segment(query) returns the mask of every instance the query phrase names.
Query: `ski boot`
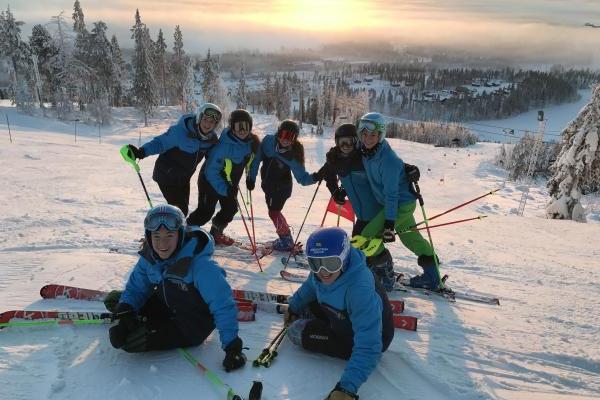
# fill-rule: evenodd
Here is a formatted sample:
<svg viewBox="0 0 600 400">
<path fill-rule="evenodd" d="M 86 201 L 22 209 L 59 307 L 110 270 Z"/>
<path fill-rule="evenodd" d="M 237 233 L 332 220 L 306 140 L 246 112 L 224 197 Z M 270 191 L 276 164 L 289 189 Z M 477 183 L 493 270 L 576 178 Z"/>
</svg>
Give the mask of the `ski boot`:
<svg viewBox="0 0 600 400">
<path fill-rule="evenodd" d="M 286 234 L 288 235 L 280 235 L 280 237 L 272 242 L 272 246 L 273 250 L 278 251 L 285 252 L 294 249 L 294 241 L 290 233 Z"/>
<path fill-rule="evenodd" d="M 223 233 L 223 229 L 219 229 L 213 222 L 213 224 L 211 228 L 210 233 L 213 237 L 216 245 L 226 246 L 230 246 L 234 244 L 235 240 L 228 236 L 224 234 Z"/>
<path fill-rule="evenodd" d="M 391 255 L 388 249 L 384 249 L 380 254 L 375 256 L 367 257 L 367 263 L 368 267 L 372 270 L 375 275 L 380 281 L 385 290 L 389 292 L 393 290 L 395 283 L 396 279 L 393 268 L 393 260 Z"/>
<path fill-rule="evenodd" d="M 437 267 L 435 262 L 433 256 L 422 255 L 418 257 L 418 263 L 423 269 L 423 274 L 410 278 L 410 282 L 409 285 L 416 288 L 422 288 L 430 290 L 438 290 L 440 286 L 440 280 Z"/>
</svg>

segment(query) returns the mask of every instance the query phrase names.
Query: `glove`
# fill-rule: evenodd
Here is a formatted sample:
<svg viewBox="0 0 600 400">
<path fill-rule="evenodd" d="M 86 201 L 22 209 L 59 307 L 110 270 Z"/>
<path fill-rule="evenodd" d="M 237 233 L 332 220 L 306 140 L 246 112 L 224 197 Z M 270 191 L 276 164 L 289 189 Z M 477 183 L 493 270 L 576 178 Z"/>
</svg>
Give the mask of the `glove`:
<svg viewBox="0 0 600 400">
<path fill-rule="evenodd" d="M 113 347 L 118 349 L 124 346 L 127 340 L 128 335 L 136 328 L 139 323 L 136 313 L 132 306 L 126 303 L 119 303 L 116 311 L 113 315 L 113 317 L 119 319 L 119 323 L 115 326 L 111 327 L 109 331 L 109 338 Z"/>
<path fill-rule="evenodd" d="M 224 366 L 226 373 L 240 368 L 244 366 L 246 362 L 246 357 L 242 351 L 243 347 L 242 340 L 237 336 L 225 349 L 226 354 L 222 364 Z"/>
<path fill-rule="evenodd" d="M 383 242 L 387 243 L 394 242 L 395 240 L 395 231 L 394 229 L 395 221 L 391 220 L 385 220 L 384 226 L 383 237 Z"/>
<path fill-rule="evenodd" d="M 356 395 L 358 394 L 352 393 L 341 387 L 338 383 L 335 387 L 329 394 L 325 400 L 358 400 L 360 396 Z"/>
<path fill-rule="evenodd" d="M 419 181 L 420 177 L 420 172 L 418 167 L 414 165 L 408 164 L 405 163 L 404 168 L 407 180 L 410 183 L 414 183 Z"/>
<path fill-rule="evenodd" d="M 284 315 L 284 323 L 286 326 L 291 324 L 293 322 L 299 318 L 299 315 L 292 311 L 291 311 L 289 307 L 288 307 Z"/>
<path fill-rule="evenodd" d="M 129 149 L 136 159 L 142 159 L 146 157 L 145 152 L 142 148 L 138 148 L 130 144 L 128 144 L 128 147 Z"/>
<path fill-rule="evenodd" d="M 332 196 L 336 204 L 340 205 L 344 205 L 345 203 L 345 199 L 347 194 L 344 188 L 340 187 L 338 187 L 334 192 Z"/>
<path fill-rule="evenodd" d="M 317 171 L 319 172 L 315 172 L 311 174 L 311 176 L 313 180 L 313 182 L 318 182 L 322 180 L 323 178 L 323 173 L 322 175 L 321 170 Z"/>
<path fill-rule="evenodd" d="M 249 178 L 246 178 L 246 186 L 249 191 L 253 191 L 255 187 L 255 181 Z"/>
</svg>

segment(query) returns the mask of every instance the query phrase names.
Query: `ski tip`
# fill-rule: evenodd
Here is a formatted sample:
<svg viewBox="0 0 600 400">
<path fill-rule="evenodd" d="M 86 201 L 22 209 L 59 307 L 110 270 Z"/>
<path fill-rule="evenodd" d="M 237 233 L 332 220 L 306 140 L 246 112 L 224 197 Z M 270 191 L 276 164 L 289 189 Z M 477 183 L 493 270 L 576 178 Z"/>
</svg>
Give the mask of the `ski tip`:
<svg viewBox="0 0 600 400">
<path fill-rule="evenodd" d="M 248 399 L 251 400 L 261 400 L 262 394 L 263 386 L 261 381 L 254 381 L 252 386 L 250 390 Z"/>
<path fill-rule="evenodd" d="M 46 298 L 46 293 L 48 289 L 49 285 L 45 285 L 41 287 L 40 291 L 40 295 L 42 298 Z"/>
</svg>

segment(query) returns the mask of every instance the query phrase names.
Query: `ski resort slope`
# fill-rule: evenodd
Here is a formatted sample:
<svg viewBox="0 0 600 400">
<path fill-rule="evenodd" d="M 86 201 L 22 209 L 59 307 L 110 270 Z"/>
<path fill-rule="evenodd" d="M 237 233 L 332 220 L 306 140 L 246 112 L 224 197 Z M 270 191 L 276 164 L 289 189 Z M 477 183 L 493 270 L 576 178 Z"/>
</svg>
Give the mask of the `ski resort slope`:
<svg viewBox="0 0 600 400">
<path fill-rule="evenodd" d="M 438 219 L 431 224 L 484 215 L 485 219 L 430 230 L 449 287 L 499 297 L 501 306 L 448 301 L 435 296 L 394 292 L 390 297 L 406 300 L 405 314 L 419 317 L 418 332 L 397 330 L 393 342 L 359 393 L 361 399 L 506 399 L 600 399 L 600 323 L 597 317 L 600 297 L 600 255 L 598 214 L 587 224 L 544 219 L 544 206 L 548 196 L 542 181 L 531 186 L 523 217 L 514 215 L 526 184 L 506 181 L 506 174 L 491 163 L 499 145 L 482 143 L 465 149 L 446 149 L 392 139 L 391 144 L 405 161 L 419 166 L 426 211 L 429 217 L 497 188 L 502 190 Z M 133 264 L 147 204 L 137 175 L 119 156 L 118 149 L 122 144 L 143 142 L 164 131 L 178 116 L 172 109 L 163 110 L 150 127 L 139 129 L 133 110 L 119 110 L 114 126 L 102 132 L 99 144 L 97 128 L 82 125 L 75 143 L 72 125 L 17 114 L 12 108 L 1 108 L 11 119 L 12 145 L 4 129 L 0 137 L 0 206 L 0 309 L 105 310 L 100 303 L 69 300 L 41 300 L 38 293 L 42 284 L 59 283 L 104 290 L 122 287 Z M 106 326 L 11 328 L 0 331 L 0 382 L 2 399 L 223 399 L 227 398 L 175 351 L 130 354 L 111 348 Z M 264 382 L 263 399 L 323 399 L 341 377 L 345 361 L 303 351 L 285 339 L 271 368 L 253 368 L 250 362 L 242 370 L 226 374 L 220 365 L 224 356 L 215 333 L 200 347 L 189 349 L 194 356 L 245 397 L 254 379 Z M 226 270 L 231 287 L 291 294 L 297 285 L 279 279 L 280 254 L 261 259 L 264 273 L 259 273 L 255 260 L 243 250 L 218 248 L 215 257 Z M 282 326 L 282 317 L 258 311 L 256 321 L 239 323 L 249 361 L 253 360 Z M 298 231 L 317 186 L 296 187 L 284 210 L 289 223 Z M 275 235 L 259 184 L 253 194 L 256 233 L 259 241 L 274 239 Z M 309 173 L 318 170 L 333 140 L 303 136 Z M 323 184 L 318 191 L 300 238 L 302 242 L 320 224 L 329 196 Z M 411 275 L 420 272 L 414 257 L 398 241 L 389 246 L 395 261 L 395 269 Z M 151 179 L 154 157 L 140 161 L 142 175 L 155 205 L 163 201 L 159 189 Z M 258 134 L 273 133 L 276 122 L 272 117 L 257 116 L 255 123 Z M 248 237 L 238 214 L 226 232 L 241 241 Z M 192 190 L 191 209 L 196 205 L 195 183 Z M 334 225 L 337 218 L 330 214 L 325 224 Z M 341 226 L 350 230 L 350 222 L 342 221 Z M 414 216 L 421 221 L 421 212 L 418 208 Z"/>
</svg>

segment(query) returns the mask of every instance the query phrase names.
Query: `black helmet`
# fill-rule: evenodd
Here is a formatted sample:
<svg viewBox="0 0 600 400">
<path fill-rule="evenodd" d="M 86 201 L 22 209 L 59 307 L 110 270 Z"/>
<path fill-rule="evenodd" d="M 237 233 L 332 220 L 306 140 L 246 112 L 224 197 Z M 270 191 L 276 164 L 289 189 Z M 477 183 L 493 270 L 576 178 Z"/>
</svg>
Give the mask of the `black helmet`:
<svg viewBox="0 0 600 400">
<path fill-rule="evenodd" d="M 299 133 L 299 127 L 297 123 L 291 120 L 287 119 L 283 121 L 282 121 L 279 126 L 277 130 L 277 136 L 279 137 L 282 132 L 286 131 L 292 134 L 293 138 L 289 138 L 293 141 L 294 141 L 296 140 Z"/>
<path fill-rule="evenodd" d="M 250 127 L 250 132 L 252 129 L 252 125 L 253 123 L 252 118 L 249 112 L 243 109 L 236 109 L 230 113 L 229 122 L 229 127 L 233 130 L 233 126 L 236 122 L 240 122 L 244 121 L 249 123 Z"/>
<path fill-rule="evenodd" d="M 340 125 L 335 131 L 335 139 L 342 137 L 357 137 L 357 130 L 354 124 L 348 123 L 347 123 Z"/>
</svg>

